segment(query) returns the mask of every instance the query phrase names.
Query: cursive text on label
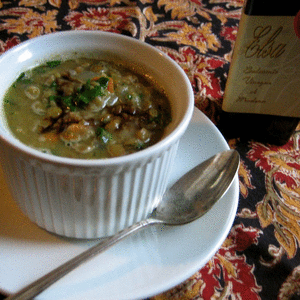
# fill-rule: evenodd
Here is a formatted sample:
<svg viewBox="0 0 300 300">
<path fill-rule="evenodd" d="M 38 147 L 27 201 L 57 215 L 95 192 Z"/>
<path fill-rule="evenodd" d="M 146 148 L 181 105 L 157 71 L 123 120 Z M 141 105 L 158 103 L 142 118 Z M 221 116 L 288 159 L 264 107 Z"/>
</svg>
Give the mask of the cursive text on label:
<svg viewBox="0 0 300 300">
<path fill-rule="evenodd" d="M 285 52 L 286 44 L 278 42 L 278 37 L 284 28 L 281 26 L 276 29 L 277 30 L 272 31 L 272 26 L 257 26 L 253 32 L 253 39 L 246 48 L 245 53 L 246 58 L 254 57 L 259 58 L 265 58 L 267 57 L 272 58 L 276 58 L 280 56 Z"/>
</svg>

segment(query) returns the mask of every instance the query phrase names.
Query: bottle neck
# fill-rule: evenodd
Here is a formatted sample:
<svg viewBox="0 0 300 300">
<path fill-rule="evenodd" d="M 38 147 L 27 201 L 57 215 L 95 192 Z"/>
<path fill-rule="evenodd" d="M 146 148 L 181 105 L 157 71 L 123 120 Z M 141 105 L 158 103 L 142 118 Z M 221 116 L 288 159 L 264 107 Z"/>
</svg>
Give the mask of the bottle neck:
<svg viewBox="0 0 300 300">
<path fill-rule="evenodd" d="M 278 0 L 247 0 L 245 5 L 244 12 L 246 15 L 257 16 L 296 16 L 297 14 L 300 10 L 300 1 L 298 0 L 288 0 L 282 1 L 281 1 L 280 5 Z"/>
</svg>

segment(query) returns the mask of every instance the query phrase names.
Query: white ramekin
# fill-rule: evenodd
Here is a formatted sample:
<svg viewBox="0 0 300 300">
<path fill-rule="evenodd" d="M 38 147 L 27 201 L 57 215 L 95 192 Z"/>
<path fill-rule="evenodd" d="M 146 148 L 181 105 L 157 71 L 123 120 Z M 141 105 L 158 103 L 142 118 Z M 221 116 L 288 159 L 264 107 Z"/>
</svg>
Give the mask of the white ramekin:
<svg viewBox="0 0 300 300">
<path fill-rule="evenodd" d="M 183 70 L 172 60 L 152 46 L 132 38 L 117 34 L 94 31 L 67 31 L 42 36 L 22 43 L 0 56 L 0 97 L 1 101 L 0 136 L 0 160 L 13 197 L 24 214 L 41 227 L 51 232 L 68 237 L 83 238 L 97 238 L 112 235 L 118 231 L 146 217 L 157 204 L 165 190 L 180 138 L 184 133 L 191 119 L 194 105 L 193 92 L 189 81 Z M 79 56 L 95 56 L 121 59 L 139 66 L 141 71 L 154 77 L 166 91 L 171 102 L 172 120 L 163 139 L 156 144 L 137 153 L 115 158 L 91 160 L 63 158 L 42 153 L 23 144 L 13 137 L 6 125 L 2 102 L 5 92 L 21 72 L 44 61 L 58 57 L 67 58 L 75 54 Z"/>
</svg>

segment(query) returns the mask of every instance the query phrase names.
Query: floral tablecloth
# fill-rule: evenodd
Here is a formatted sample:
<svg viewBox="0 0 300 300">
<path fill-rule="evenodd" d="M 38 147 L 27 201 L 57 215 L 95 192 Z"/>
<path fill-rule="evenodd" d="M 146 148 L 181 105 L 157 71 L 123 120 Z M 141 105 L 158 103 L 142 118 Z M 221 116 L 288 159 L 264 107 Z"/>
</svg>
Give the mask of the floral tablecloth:
<svg viewBox="0 0 300 300">
<path fill-rule="evenodd" d="M 238 211 L 230 233 L 220 249 L 206 265 L 189 279 L 172 289 L 154 297 L 150 300 L 243 299 L 251 300 L 258 299 L 300 299 L 300 134 L 296 131 L 287 144 L 279 147 L 252 141 L 244 141 L 233 139 L 228 141 L 231 147 L 237 149 L 241 157 L 241 164 L 239 172 L 240 186 L 240 194 Z M 0 53 L 30 38 L 57 31 L 70 30 L 97 30 L 114 32 L 134 37 L 155 46 L 170 56 L 184 69 L 192 84 L 195 96 L 195 105 L 217 124 L 222 102 L 225 85 L 243 4 L 242 0 L 74 0 L 18 0 L 12 1 L 0 0 Z"/>
</svg>

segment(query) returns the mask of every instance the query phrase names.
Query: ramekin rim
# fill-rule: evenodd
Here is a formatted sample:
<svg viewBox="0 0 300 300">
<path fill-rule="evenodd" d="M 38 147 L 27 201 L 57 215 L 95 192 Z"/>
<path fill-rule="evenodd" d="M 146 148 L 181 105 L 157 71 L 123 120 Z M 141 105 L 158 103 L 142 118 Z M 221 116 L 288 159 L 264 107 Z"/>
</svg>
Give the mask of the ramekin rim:
<svg viewBox="0 0 300 300">
<path fill-rule="evenodd" d="M 183 69 L 172 59 L 169 56 L 153 46 L 137 39 L 117 33 L 98 31 L 95 30 L 85 31 L 67 30 L 69 31 L 63 31 L 51 33 L 36 37 L 23 42 L 15 46 L 8 50 L 0 56 L 0 61 L 6 58 L 6 56 L 15 51 L 21 51 L 22 48 L 26 47 L 35 40 L 53 38 L 56 36 L 73 35 L 77 35 L 81 34 L 86 35 L 91 35 L 116 36 L 121 39 L 127 40 L 140 45 L 160 54 L 172 65 L 177 69 L 186 83 L 188 102 L 187 109 L 178 125 L 164 138 L 155 144 L 138 152 L 117 157 L 92 159 L 80 158 L 72 158 L 56 156 L 51 154 L 44 153 L 25 144 L 20 141 L 11 134 L 0 132 L 0 138 L 6 141 L 10 146 L 27 155 L 38 160 L 61 165 L 84 167 L 117 165 L 127 163 L 144 158 L 149 157 L 161 151 L 171 145 L 184 133 L 192 117 L 194 106 L 194 94 L 188 78 Z"/>
</svg>

